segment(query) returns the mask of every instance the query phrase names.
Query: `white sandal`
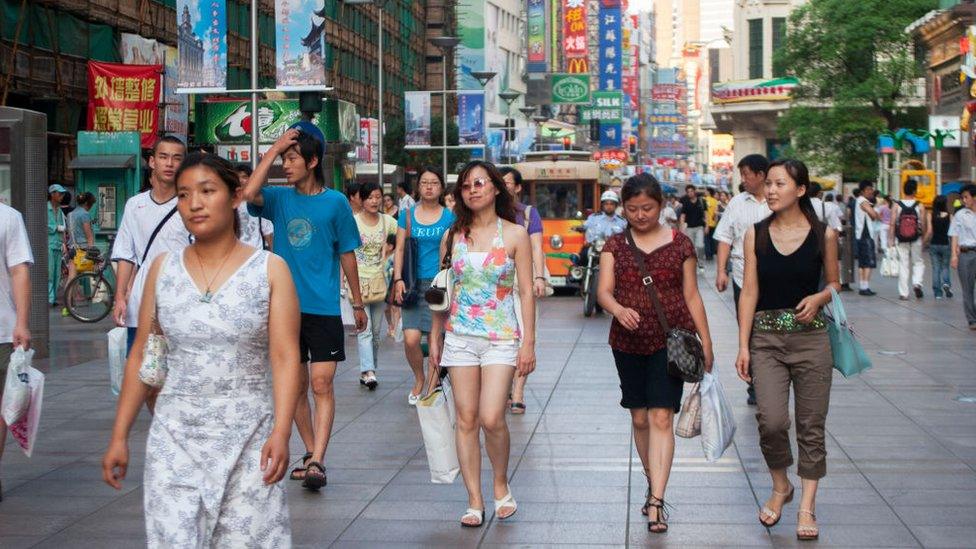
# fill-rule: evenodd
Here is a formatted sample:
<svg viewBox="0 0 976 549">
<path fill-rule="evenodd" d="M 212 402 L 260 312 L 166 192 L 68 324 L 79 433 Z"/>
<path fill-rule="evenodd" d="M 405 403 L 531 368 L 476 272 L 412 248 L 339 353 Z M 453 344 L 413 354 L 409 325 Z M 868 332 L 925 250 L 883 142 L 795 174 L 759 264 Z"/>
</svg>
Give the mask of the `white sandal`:
<svg viewBox="0 0 976 549">
<path fill-rule="evenodd" d="M 819 539 L 819 528 L 816 522 L 816 515 L 811 511 L 807 509 L 800 509 L 798 513 L 798 522 L 799 520 L 799 516 L 804 514 L 809 515 L 815 524 L 811 526 L 809 525 L 797 525 L 797 539 L 801 541 L 814 541 Z"/>
<path fill-rule="evenodd" d="M 509 489 L 508 494 L 499 500 L 494 500 L 495 512 L 499 520 L 506 520 L 516 513 L 518 506 Z M 512 507 L 512 512 L 508 515 L 503 517 L 498 514 L 502 507 Z"/>
<path fill-rule="evenodd" d="M 468 508 L 460 520 L 463 527 L 471 527 L 473 528 L 482 526 L 484 514 L 484 510 L 480 509 Z M 467 523 L 463 520 L 470 517 L 476 518 L 478 522 L 476 523 Z"/>
<path fill-rule="evenodd" d="M 793 501 L 795 489 L 792 485 L 788 493 L 784 493 L 773 490 L 771 492 L 775 495 L 784 497 L 784 501 L 779 512 L 772 511 L 765 503 L 760 510 L 759 521 L 762 525 L 768 528 L 771 528 L 777 525 L 782 515 L 782 508 Z M 768 518 L 772 521 L 767 523 L 763 518 Z"/>
</svg>

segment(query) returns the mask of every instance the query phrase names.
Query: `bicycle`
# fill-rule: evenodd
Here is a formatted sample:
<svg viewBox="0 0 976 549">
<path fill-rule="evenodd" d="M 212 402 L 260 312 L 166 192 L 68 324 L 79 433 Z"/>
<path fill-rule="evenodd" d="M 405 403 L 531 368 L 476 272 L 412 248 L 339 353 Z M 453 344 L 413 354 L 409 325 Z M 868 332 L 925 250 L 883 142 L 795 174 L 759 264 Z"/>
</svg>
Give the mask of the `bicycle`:
<svg viewBox="0 0 976 549">
<path fill-rule="evenodd" d="M 90 248 L 85 250 L 86 258 L 94 264 L 94 269 L 80 273 L 68 282 L 65 288 L 65 295 L 66 307 L 70 316 L 82 322 L 91 323 L 99 322 L 112 312 L 114 300 L 114 290 L 108 279 L 103 274 L 109 263 L 97 248 Z"/>
</svg>

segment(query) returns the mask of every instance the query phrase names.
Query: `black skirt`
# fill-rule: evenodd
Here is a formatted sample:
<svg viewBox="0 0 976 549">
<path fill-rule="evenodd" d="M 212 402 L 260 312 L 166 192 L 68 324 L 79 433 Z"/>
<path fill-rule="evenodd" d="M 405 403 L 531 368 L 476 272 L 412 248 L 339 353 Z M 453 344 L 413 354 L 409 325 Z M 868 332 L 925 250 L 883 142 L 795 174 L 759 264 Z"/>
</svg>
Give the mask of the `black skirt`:
<svg viewBox="0 0 976 549">
<path fill-rule="evenodd" d="M 676 414 L 680 409 L 684 383 L 681 379 L 670 376 L 667 371 L 667 353 L 665 348 L 650 355 L 636 354 L 613 350 L 616 366 L 620 380 L 620 385 L 622 393 L 621 406 L 628 409 L 643 408 L 672 408 Z"/>
</svg>

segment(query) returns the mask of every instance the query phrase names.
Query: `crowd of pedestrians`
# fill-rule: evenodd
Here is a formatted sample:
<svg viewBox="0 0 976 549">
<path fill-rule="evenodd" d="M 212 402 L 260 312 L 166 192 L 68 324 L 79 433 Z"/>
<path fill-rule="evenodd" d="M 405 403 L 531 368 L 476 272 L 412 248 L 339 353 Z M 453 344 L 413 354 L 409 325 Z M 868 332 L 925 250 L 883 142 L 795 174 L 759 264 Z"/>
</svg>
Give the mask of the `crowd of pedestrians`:
<svg viewBox="0 0 976 549">
<path fill-rule="evenodd" d="M 511 442 L 505 414 L 525 413 L 525 385 L 536 364 L 537 301 L 549 294 L 540 213 L 522 201 L 522 174 L 478 160 L 465 166 L 451 190 L 437 169 L 421 169 L 415 195 L 405 182 L 390 196 L 374 183 L 346 186 L 344 194 L 326 187 L 321 168 L 325 139 L 318 127 L 302 121 L 281 135 L 253 171 L 205 153 L 191 153 L 178 138 L 163 137 L 151 151 L 149 189 L 128 200 L 111 256 L 118 266 L 113 317 L 127 329 L 129 352 L 114 428 L 102 463 L 105 482 L 119 489 L 130 465 L 129 434 L 143 404 L 152 415 L 144 468 L 144 513 L 150 546 L 289 546 L 291 528 L 284 484 L 293 424 L 306 451 L 288 477 L 315 492 L 328 485 L 326 460 L 335 414 L 334 377 L 346 356 L 342 306 L 349 306 L 357 337 L 360 383 L 370 391 L 379 385 L 381 325 L 402 333 L 405 358 L 415 378 L 405 401 L 416 406 L 446 369 L 456 410 L 456 450 L 469 502 L 458 523 L 473 528 L 485 524 L 481 439 L 491 465 L 493 510 L 499 521 L 512 517 L 519 508 L 507 477 Z M 796 534 L 801 541 L 819 538 L 815 499 L 819 480 L 826 475 L 825 423 L 830 397 L 832 363 L 823 308 L 841 288 L 842 231 L 852 231 L 861 295 L 874 295 L 869 286 L 883 232 L 900 257 L 899 297 L 923 298 L 924 245 L 929 244 L 935 297 L 952 297 L 950 268 L 958 270 L 969 328 L 976 329 L 976 185 L 963 188 L 959 208 L 939 196 L 930 212 L 916 199 L 914 182 L 905 183 L 901 200 L 877 207 L 872 183 L 863 181 L 849 211 L 819 189 L 801 162 L 748 155 L 738 163 L 743 191 L 733 197 L 713 190 L 702 196 L 690 185 L 681 200 L 665 200 L 660 183 L 648 173 L 629 177 L 619 192 L 601 195 L 602 211 L 587 221 L 586 229 L 605 233 L 596 292 L 600 306 L 612 316 L 608 337 L 648 489 L 641 508 L 651 534 L 668 532 L 671 507 L 665 500 L 675 449 L 674 425 L 686 384 L 670 370 L 667 340 L 672 327 L 688 331 L 700 341 L 705 372 L 712 372 L 715 352 L 698 283 L 705 262 L 715 259 L 715 288 L 722 293 L 731 285 L 739 324 L 738 375 L 749 384 L 748 403 L 756 405 L 761 448 L 773 483 L 759 513 L 760 524 L 776 526 L 796 491 L 786 472 L 791 465 L 789 393 L 795 392 L 797 471 L 801 479 Z M 0 367 L 5 367 L 14 346 L 30 347 L 28 269 L 33 262 L 21 215 L 0 203 Z M 59 206 L 66 189 L 54 184 L 49 190 L 49 256 L 93 247 L 89 196 L 76 197 L 80 207 L 65 220 Z M 167 367 L 161 387 L 142 382 L 143 364 L 158 361 L 163 351 Z M 287 186 L 266 186 L 274 161 L 280 159 Z M 449 307 L 437 313 L 426 303 L 437 290 L 446 291 Z M 433 285 L 446 272 L 447 289 Z M 53 304 L 57 282 L 47 290 Z"/>
</svg>

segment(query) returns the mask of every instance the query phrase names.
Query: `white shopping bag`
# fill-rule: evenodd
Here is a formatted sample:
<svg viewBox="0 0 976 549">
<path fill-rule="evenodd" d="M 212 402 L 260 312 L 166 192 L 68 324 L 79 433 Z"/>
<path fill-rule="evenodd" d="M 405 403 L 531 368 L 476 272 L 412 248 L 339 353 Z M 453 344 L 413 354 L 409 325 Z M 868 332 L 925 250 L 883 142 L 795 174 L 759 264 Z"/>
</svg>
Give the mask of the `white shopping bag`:
<svg viewBox="0 0 976 549">
<path fill-rule="evenodd" d="M 118 397 L 121 389 L 127 355 L 127 329 L 124 327 L 116 327 L 108 332 L 107 336 L 108 342 L 108 354 L 110 381 L 112 393 Z"/>
<path fill-rule="evenodd" d="M 701 398 L 701 442 L 706 459 L 711 462 L 717 461 L 732 442 L 736 427 L 732 409 L 721 384 L 717 376 L 709 373 L 705 373 L 699 387 Z"/>
<path fill-rule="evenodd" d="M 897 247 L 890 247 L 885 250 L 880 269 L 882 276 L 886 277 L 895 278 L 899 276 L 900 269 L 899 254 Z"/>
<path fill-rule="evenodd" d="M 10 432 L 27 457 L 31 457 L 36 441 L 43 400 L 44 374 L 34 368 L 28 366 L 29 402 L 27 412 L 17 422 L 9 424 Z"/>
<path fill-rule="evenodd" d="M 12 354 L 8 366 L 2 398 L 2 416 L 7 425 L 12 425 L 25 416 L 28 410 L 30 399 L 29 372 L 34 351 L 33 349 L 25 351 L 22 347 L 18 347 Z"/>
<path fill-rule="evenodd" d="M 454 421 L 455 415 L 452 395 L 445 382 L 442 387 L 434 390 L 425 398 L 419 401 L 416 406 L 424 441 L 431 477 L 431 483 L 448 484 L 452 483 L 459 473 L 460 469 L 455 443 Z"/>
</svg>

